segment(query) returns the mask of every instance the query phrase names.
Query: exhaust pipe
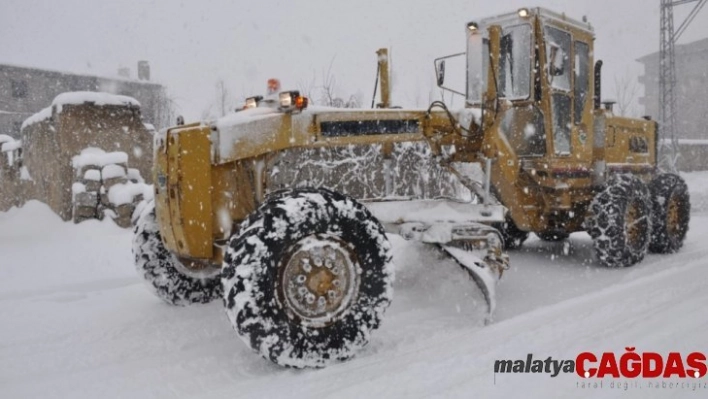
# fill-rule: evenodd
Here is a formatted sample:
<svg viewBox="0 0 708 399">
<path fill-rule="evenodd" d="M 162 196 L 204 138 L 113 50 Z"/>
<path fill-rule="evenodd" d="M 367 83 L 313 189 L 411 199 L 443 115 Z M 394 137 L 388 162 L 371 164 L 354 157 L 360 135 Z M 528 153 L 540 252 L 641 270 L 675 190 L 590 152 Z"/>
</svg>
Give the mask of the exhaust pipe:
<svg viewBox="0 0 708 399">
<path fill-rule="evenodd" d="M 601 71 L 603 63 L 603 60 L 599 60 L 595 63 L 594 74 L 594 109 L 601 109 Z"/>
</svg>

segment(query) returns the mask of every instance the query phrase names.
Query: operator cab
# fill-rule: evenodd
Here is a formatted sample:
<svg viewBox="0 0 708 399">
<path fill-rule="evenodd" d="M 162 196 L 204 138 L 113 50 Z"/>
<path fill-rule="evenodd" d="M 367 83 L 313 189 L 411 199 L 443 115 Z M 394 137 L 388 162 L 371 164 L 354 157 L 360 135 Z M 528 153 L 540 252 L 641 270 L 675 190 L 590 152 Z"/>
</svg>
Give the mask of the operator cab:
<svg viewBox="0 0 708 399">
<path fill-rule="evenodd" d="M 588 137 L 592 134 L 592 112 L 593 102 L 591 97 L 593 31 L 590 25 L 541 8 L 523 8 L 515 12 L 467 24 L 467 46 L 466 57 L 467 81 L 465 95 L 467 106 L 483 108 L 485 116 L 494 120 L 520 159 L 544 158 L 568 163 L 591 162 L 593 146 Z M 446 57 L 436 60 L 439 86 L 444 80 L 444 61 Z M 496 74 L 489 74 L 489 65 L 495 65 Z"/>
</svg>

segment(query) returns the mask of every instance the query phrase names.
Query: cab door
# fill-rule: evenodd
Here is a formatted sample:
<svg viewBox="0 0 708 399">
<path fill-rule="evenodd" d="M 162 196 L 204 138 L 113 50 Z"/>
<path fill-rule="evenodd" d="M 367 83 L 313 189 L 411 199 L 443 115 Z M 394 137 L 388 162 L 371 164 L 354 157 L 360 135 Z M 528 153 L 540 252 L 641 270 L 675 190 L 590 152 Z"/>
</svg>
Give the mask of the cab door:
<svg viewBox="0 0 708 399">
<path fill-rule="evenodd" d="M 544 26 L 546 65 L 545 71 L 550 95 L 551 116 L 550 122 L 552 156 L 556 159 L 559 164 L 575 169 L 589 168 L 592 156 L 592 120 L 589 110 L 591 103 L 590 93 L 591 75 L 590 45 L 573 37 L 571 32 L 552 26 Z"/>
</svg>

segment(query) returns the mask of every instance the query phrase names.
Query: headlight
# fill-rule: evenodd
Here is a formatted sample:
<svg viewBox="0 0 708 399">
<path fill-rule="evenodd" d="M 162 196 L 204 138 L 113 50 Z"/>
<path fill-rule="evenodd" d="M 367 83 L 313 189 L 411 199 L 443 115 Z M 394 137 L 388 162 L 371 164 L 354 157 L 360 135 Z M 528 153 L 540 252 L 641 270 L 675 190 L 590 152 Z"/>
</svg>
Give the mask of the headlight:
<svg viewBox="0 0 708 399">
<path fill-rule="evenodd" d="M 306 108 L 308 104 L 308 99 L 305 97 L 300 95 L 299 91 L 288 91 L 286 92 L 280 92 L 279 97 L 280 110 L 285 111 L 302 110 Z"/>
<path fill-rule="evenodd" d="M 244 109 L 256 108 L 257 107 L 259 103 L 263 98 L 262 96 L 253 96 L 255 97 L 251 97 L 247 98 L 245 104 Z"/>
</svg>

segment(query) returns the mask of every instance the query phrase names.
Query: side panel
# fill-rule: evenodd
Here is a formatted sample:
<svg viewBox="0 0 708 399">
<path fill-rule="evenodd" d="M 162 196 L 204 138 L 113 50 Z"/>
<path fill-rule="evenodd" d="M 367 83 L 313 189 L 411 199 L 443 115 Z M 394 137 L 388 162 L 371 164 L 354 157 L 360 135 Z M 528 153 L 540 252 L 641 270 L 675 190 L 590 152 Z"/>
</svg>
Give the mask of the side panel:
<svg viewBox="0 0 708 399">
<path fill-rule="evenodd" d="M 605 154 L 606 170 L 610 173 L 627 173 L 646 174 L 651 173 L 654 169 L 656 157 L 655 139 L 656 135 L 654 122 L 613 116 L 608 116 L 605 120 Z"/>
<path fill-rule="evenodd" d="M 167 154 L 166 195 L 159 198 L 166 198 L 169 217 L 165 217 L 165 211 L 159 211 L 158 214 L 166 246 L 178 255 L 183 257 L 207 259 L 213 256 L 213 242 L 212 237 L 213 225 L 211 191 L 211 155 L 210 128 L 201 126 L 170 131 L 167 135 Z M 158 175 L 158 185 L 162 178 Z"/>
</svg>

